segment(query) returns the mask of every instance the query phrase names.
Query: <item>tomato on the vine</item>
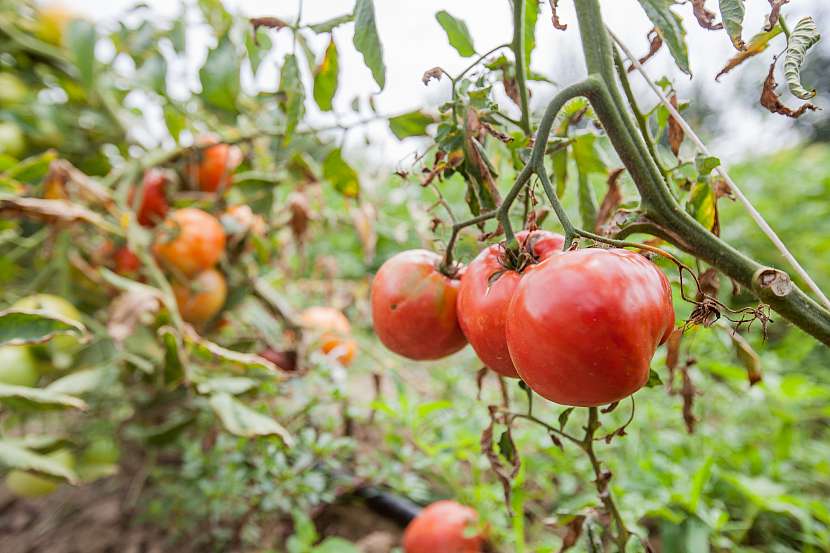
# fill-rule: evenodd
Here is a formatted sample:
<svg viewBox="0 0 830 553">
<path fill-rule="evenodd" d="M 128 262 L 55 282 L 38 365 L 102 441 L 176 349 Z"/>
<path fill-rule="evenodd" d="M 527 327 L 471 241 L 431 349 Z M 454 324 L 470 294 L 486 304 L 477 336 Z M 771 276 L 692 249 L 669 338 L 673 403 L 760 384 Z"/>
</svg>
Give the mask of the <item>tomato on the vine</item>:
<svg viewBox="0 0 830 553">
<path fill-rule="evenodd" d="M 126 246 L 122 246 L 113 253 L 113 260 L 115 264 L 115 271 L 119 274 L 127 276 L 135 275 L 141 269 L 141 261 L 135 253 Z"/>
<path fill-rule="evenodd" d="M 225 247 L 226 238 L 223 227 L 215 217 L 205 211 L 195 208 L 184 208 L 173 212 L 158 231 L 153 248 L 155 255 L 165 264 L 181 272 L 186 276 L 191 277 L 214 266 L 220 258 Z"/>
<path fill-rule="evenodd" d="M 475 510 L 450 500 L 442 500 L 427 506 L 406 528 L 403 538 L 404 553 L 480 553 L 484 545 L 484 539 L 480 533 L 470 535 L 471 529 L 475 527 L 478 517 Z"/>
<path fill-rule="evenodd" d="M 151 169 L 145 172 L 142 185 L 143 193 L 142 201 L 137 210 L 137 219 L 140 225 L 147 227 L 151 227 L 162 221 L 169 210 L 169 204 L 166 195 L 166 190 L 167 178 L 161 170 Z"/>
<path fill-rule="evenodd" d="M 215 269 L 209 269 L 200 273 L 192 280 L 185 285 L 175 281 L 172 286 L 180 314 L 185 321 L 195 325 L 202 325 L 214 318 L 224 305 L 227 297 L 227 285 L 224 276 Z"/>
<path fill-rule="evenodd" d="M 319 332 L 317 340 L 320 345 L 320 350 L 325 354 L 332 354 L 344 366 L 349 365 L 355 356 L 357 349 L 357 344 L 351 337 L 351 325 L 343 313 L 332 307 L 317 306 L 308 308 L 300 314 L 300 322 L 304 327 Z"/>
<path fill-rule="evenodd" d="M 458 318 L 462 331 L 480 359 L 487 367 L 504 376 L 519 378 L 510 358 L 505 335 L 506 318 L 508 306 L 525 268 L 560 252 L 564 243 L 564 236 L 541 230 L 532 232 L 522 231 L 515 235 L 521 247 L 520 253 L 522 257 L 515 268 L 507 268 L 511 264 L 504 257 L 506 253 L 503 245 L 492 245 L 481 252 L 467 267 L 462 277 L 458 300 Z"/>
<path fill-rule="evenodd" d="M 388 349 L 405 357 L 415 360 L 430 360 L 445 357 L 463 348 L 467 342 L 458 323 L 456 304 L 460 282 L 459 278 L 452 278 L 440 272 L 441 256 L 425 250 L 411 250 L 396 254 L 383 264 L 374 278 L 371 289 L 371 303 L 374 329 L 379 338 Z"/>
<path fill-rule="evenodd" d="M 195 160 L 189 164 L 187 169 L 189 179 L 197 184 L 200 190 L 207 192 L 215 192 L 221 188 L 226 191 L 231 188 L 233 181 L 233 173 L 242 161 L 242 151 L 236 146 L 218 143 L 212 138 L 202 138 L 201 144 L 214 144 L 200 150 L 195 155 Z"/>
<path fill-rule="evenodd" d="M 57 479 L 28 472 L 21 470 L 12 470 L 7 475 L 5 481 L 6 488 L 16 496 L 26 498 L 33 498 L 40 497 L 51 494 L 59 487 L 60 483 Z M 47 455 L 51 460 L 66 468 L 70 469 L 74 468 L 75 462 L 74 456 L 71 451 L 64 449 L 60 449 Z"/>
<path fill-rule="evenodd" d="M 670 283 L 663 272 L 641 255 L 623 249 L 583 249 L 554 256 L 529 269 L 517 287 L 507 313 L 506 337 L 511 357 L 518 373 L 528 386 L 543 397 L 560 404 L 576 406 L 598 406 L 620 400 L 635 392 L 648 381 L 650 362 L 655 350 L 672 332 L 675 320 Z"/>
<path fill-rule="evenodd" d="M 8 346 L 0 346 L 0 383 L 11 385 L 31 387 L 35 385 L 39 379 L 38 362 L 28 346 Z"/>
</svg>

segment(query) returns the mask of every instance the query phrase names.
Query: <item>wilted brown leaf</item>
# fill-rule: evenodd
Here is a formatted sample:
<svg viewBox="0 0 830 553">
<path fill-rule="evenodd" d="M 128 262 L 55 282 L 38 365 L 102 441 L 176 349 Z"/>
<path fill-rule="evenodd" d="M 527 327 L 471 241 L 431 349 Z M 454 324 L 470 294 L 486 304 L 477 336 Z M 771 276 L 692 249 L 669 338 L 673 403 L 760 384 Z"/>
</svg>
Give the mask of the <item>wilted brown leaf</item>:
<svg viewBox="0 0 830 553">
<path fill-rule="evenodd" d="M 563 553 L 574 546 L 578 541 L 582 533 L 582 530 L 585 519 L 584 515 L 578 515 L 568 522 L 566 526 L 566 532 L 562 539 L 562 544 L 559 550 L 559 553 Z"/>
<path fill-rule="evenodd" d="M 656 28 L 652 28 L 647 35 L 650 42 L 648 53 L 638 60 L 640 65 L 643 65 L 657 53 L 663 45 L 663 40 L 661 35 L 657 32 Z M 633 72 L 635 68 L 634 64 L 631 64 L 626 71 L 630 73 Z"/>
<path fill-rule="evenodd" d="M 712 298 L 717 298 L 720 287 L 720 279 L 719 272 L 714 267 L 710 267 L 699 276 L 699 280 L 700 288 L 698 296 L 698 301 L 703 299 L 700 294 L 704 294 Z"/>
<path fill-rule="evenodd" d="M 694 360 L 690 359 L 683 366 L 681 370 L 682 374 L 682 388 L 681 393 L 683 400 L 683 419 L 689 434 L 693 434 L 697 420 L 693 412 L 695 396 L 697 395 L 697 391 L 690 374 L 691 369 L 694 364 Z"/>
<path fill-rule="evenodd" d="M 552 12 L 552 23 L 554 28 L 561 31 L 567 30 L 568 26 L 567 24 L 563 24 L 560 19 L 558 13 L 558 4 L 559 0 L 549 0 L 550 5 Z"/>
<path fill-rule="evenodd" d="M 770 67 L 768 75 L 764 83 L 760 100 L 761 105 L 773 113 L 777 113 L 792 118 L 800 118 L 807 110 L 815 111 L 820 108 L 809 102 L 804 102 L 797 110 L 793 110 L 784 105 L 776 91 L 777 84 L 774 75 L 776 63 L 774 60 Z"/>
<path fill-rule="evenodd" d="M 765 30 L 770 31 L 777 25 L 780 18 L 780 12 L 782 7 L 790 2 L 790 0 L 769 0 L 771 7 L 771 11 L 768 17 L 768 21 Z"/>
<path fill-rule="evenodd" d="M 707 9 L 705 5 L 706 0 L 692 0 L 692 4 L 694 15 L 702 28 L 709 30 L 719 30 L 723 29 L 723 24 L 713 22 L 716 16 L 715 13 Z"/>
<path fill-rule="evenodd" d="M 422 81 L 424 85 L 428 85 L 431 80 L 435 80 L 440 81 L 445 71 L 440 67 L 437 66 L 428 70 L 424 73 L 422 77 Z"/>
<path fill-rule="evenodd" d="M 364 260 L 369 264 L 374 257 L 376 248 L 377 240 L 376 226 L 377 214 L 373 205 L 369 203 L 364 203 L 351 209 L 352 220 L 363 248 Z"/>
<path fill-rule="evenodd" d="M 669 337 L 666 343 L 667 352 L 666 355 L 666 366 L 670 371 L 669 383 L 673 378 L 673 371 L 677 368 L 679 360 L 681 342 L 682 342 L 683 333 L 681 329 L 675 329 Z"/>
<path fill-rule="evenodd" d="M 255 35 L 258 28 L 263 27 L 279 29 L 290 26 L 287 22 L 279 18 L 266 16 L 267 17 L 262 17 L 250 18 L 250 22 L 253 28 Z"/>
<path fill-rule="evenodd" d="M 475 109 L 468 109 L 465 120 L 465 158 L 469 167 L 483 192 L 490 198 L 484 205 L 490 204 L 494 207 L 501 204 L 501 197 L 488 164 L 482 154 L 483 150 L 480 145 L 480 137 L 484 131 Z"/>
<path fill-rule="evenodd" d="M 747 370 L 747 378 L 751 387 L 762 380 L 761 364 L 761 360 L 759 356 L 754 350 L 745 338 L 733 330 L 730 336 L 738 358 Z"/>
<path fill-rule="evenodd" d="M 116 298 L 111 305 L 109 320 L 107 324 L 108 333 L 116 343 L 120 343 L 130 336 L 137 326 L 149 324 L 161 306 L 161 296 L 155 289 L 147 286 L 141 286 L 127 291 Z"/>
<path fill-rule="evenodd" d="M 600 205 L 596 215 L 595 232 L 600 233 L 609 222 L 612 216 L 622 202 L 623 197 L 619 187 L 619 179 L 625 169 L 619 168 L 611 171 L 608 180 L 608 190 Z"/>
<path fill-rule="evenodd" d="M 716 199 L 718 199 L 722 197 L 726 197 L 734 202 L 736 199 L 734 193 L 730 186 L 726 180 L 722 178 L 714 178 L 711 182 L 711 186 L 714 191 Z"/>
<path fill-rule="evenodd" d="M 715 77 L 716 81 L 746 60 L 759 54 L 766 50 L 771 40 L 780 33 L 780 29 L 777 28 L 768 32 L 763 32 L 756 35 L 747 43 L 745 49 L 736 53 L 727 63 Z"/>
<path fill-rule="evenodd" d="M 511 430 L 511 420 L 504 420 L 504 416 L 500 414 L 496 406 L 489 406 L 490 423 L 481 435 L 481 447 L 490 462 L 491 467 L 502 484 L 507 512 L 512 515 L 511 502 L 511 481 L 518 473 L 521 463 L 518 451 L 513 440 Z M 494 430 L 497 422 L 505 423 L 506 429 L 498 443 L 501 450 L 503 440 L 510 450 L 509 452 L 501 451 L 501 455 L 496 450 L 494 439 Z M 510 471 L 501 458 L 509 459 L 511 466 Z"/>
<path fill-rule="evenodd" d="M 685 133 L 682 127 L 675 117 L 671 116 L 668 122 L 668 138 L 671 150 L 675 156 L 679 156 L 680 148 L 685 137 Z M 670 98 L 671 105 L 677 110 L 679 105 L 678 103 L 677 94 L 673 93 Z"/>
<path fill-rule="evenodd" d="M 521 105 L 517 83 L 515 79 L 511 77 L 508 77 L 505 71 L 503 79 L 503 83 L 505 90 L 506 95 L 517 105 Z"/>
<path fill-rule="evenodd" d="M 50 222 L 75 222 L 80 221 L 89 223 L 107 231 L 118 234 L 122 231 L 113 224 L 104 219 L 101 215 L 82 206 L 66 200 L 52 200 L 24 197 L 19 197 L 2 194 L 0 198 L 0 213 L 9 212 L 40 219 Z"/>
<path fill-rule="evenodd" d="M 307 231 L 311 216 L 307 197 L 302 192 L 296 191 L 290 194 L 287 200 L 288 207 L 290 215 L 289 225 L 296 240 L 302 241 Z"/>
</svg>

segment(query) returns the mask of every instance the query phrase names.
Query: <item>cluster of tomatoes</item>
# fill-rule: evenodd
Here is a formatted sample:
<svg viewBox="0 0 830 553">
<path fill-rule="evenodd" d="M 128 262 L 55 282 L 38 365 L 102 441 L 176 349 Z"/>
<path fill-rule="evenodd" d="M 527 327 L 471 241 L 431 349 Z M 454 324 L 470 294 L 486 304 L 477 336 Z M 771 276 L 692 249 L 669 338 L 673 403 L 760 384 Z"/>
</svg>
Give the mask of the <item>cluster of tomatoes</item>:
<svg viewBox="0 0 830 553">
<path fill-rule="evenodd" d="M 650 361 L 657 347 L 670 337 L 675 321 L 670 284 L 664 273 L 645 257 L 627 250 L 594 248 L 563 251 L 564 237 L 550 232 L 540 230 L 517 233 L 518 251 L 513 252 L 498 244 L 486 248 L 467 266 L 449 275 L 442 271 L 442 259 L 437 254 L 420 249 L 399 253 L 383 264 L 373 281 L 371 295 L 373 322 L 377 335 L 388 349 L 412 360 L 430 360 L 445 357 L 463 348 L 469 342 L 485 365 L 502 376 L 522 379 L 533 391 L 556 403 L 573 406 L 597 406 L 615 402 L 635 392 L 648 381 Z"/>
</svg>

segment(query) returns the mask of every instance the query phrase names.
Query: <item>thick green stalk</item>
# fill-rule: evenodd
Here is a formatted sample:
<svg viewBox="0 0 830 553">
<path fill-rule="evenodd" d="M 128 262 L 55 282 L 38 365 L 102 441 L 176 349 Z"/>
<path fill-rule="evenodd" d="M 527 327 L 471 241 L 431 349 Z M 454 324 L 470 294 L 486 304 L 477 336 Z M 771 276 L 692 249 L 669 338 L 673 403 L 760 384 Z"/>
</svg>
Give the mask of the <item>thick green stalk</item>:
<svg viewBox="0 0 830 553">
<path fill-rule="evenodd" d="M 528 136 L 532 133 L 530 122 L 529 105 L 529 98 L 526 81 L 526 68 L 524 36 L 525 18 L 525 11 L 526 5 L 525 0 L 513 0 L 513 14 L 514 30 L 512 48 L 515 58 L 515 62 L 516 80 L 520 98 L 521 116 L 521 124 L 522 128 Z"/>
<path fill-rule="evenodd" d="M 738 283 L 756 294 L 763 301 L 792 322 L 824 343 L 830 346 L 830 313 L 794 285 L 779 295 L 759 278 L 764 267 L 740 252 L 703 227 L 682 208 L 673 197 L 642 136 L 629 115 L 616 82 L 611 44 L 602 19 L 599 0 L 575 0 L 586 63 L 590 76 L 596 83 L 587 94 L 614 147 L 636 184 L 642 200 L 641 206 L 647 218 L 659 226 L 661 237 L 717 268 Z"/>
</svg>

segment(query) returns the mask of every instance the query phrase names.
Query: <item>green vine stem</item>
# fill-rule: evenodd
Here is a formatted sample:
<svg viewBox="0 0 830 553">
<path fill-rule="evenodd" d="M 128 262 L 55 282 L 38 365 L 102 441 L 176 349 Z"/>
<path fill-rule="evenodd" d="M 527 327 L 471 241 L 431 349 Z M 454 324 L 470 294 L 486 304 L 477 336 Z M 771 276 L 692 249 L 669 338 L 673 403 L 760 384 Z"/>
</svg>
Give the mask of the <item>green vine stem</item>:
<svg viewBox="0 0 830 553">
<path fill-rule="evenodd" d="M 529 104 L 529 97 L 526 80 L 527 69 L 525 55 L 525 39 L 524 35 L 526 3 L 525 0 L 513 0 L 513 35 L 512 48 L 515 58 L 516 81 L 520 97 L 521 117 L 521 126 L 526 135 L 530 136 L 532 132 L 530 121 Z"/>
</svg>

